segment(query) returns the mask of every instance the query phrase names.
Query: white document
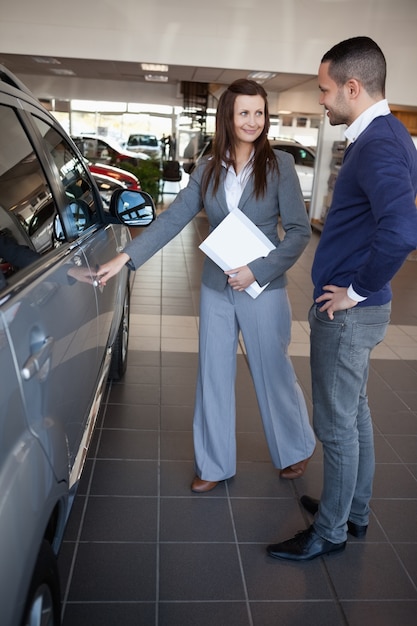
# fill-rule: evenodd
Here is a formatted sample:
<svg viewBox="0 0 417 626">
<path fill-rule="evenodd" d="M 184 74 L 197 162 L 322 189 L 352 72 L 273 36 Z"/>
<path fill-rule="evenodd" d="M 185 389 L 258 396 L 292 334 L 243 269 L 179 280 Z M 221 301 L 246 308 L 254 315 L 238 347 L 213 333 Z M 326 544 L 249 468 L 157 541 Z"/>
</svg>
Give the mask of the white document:
<svg viewBox="0 0 417 626">
<path fill-rule="evenodd" d="M 233 209 L 200 245 L 200 249 L 224 270 L 230 270 L 245 265 L 258 258 L 267 256 L 275 247 L 256 225 L 239 209 Z M 262 287 L 255 281 L 245 290 L 252 298 L 256 298 L 268 285 Z"/>
</svg>

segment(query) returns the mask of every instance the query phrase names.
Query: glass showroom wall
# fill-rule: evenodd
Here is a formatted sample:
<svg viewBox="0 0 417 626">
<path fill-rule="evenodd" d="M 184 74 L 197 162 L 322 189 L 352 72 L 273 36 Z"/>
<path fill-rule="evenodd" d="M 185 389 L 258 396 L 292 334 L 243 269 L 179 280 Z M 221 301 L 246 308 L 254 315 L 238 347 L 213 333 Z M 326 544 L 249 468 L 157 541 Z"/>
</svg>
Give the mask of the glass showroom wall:
<svg viewBox="0 0 417 626">
<path fill-rule="evenodd" d="M 130 134 L 139 133 L 153 134 L 159 139 L 175 135 L 176 143 L 176 158 L 181 161 L 197 154 L 209 136 L 213 136 L 215 129 L 215 109 L 208 109 L 203 125 L 200 116 L 184 111 L 183 107 L 174 107 L 163 105 L 72 100 L 66 112 L 51 111 L 70 135 L 91 134 L 110 137 L 121 145 L 126 142 Z M 320 119 L 286 111 L 272 116 L 269 137 L 291 139 L 314 148 L 317 144 Z"/>
</svg>

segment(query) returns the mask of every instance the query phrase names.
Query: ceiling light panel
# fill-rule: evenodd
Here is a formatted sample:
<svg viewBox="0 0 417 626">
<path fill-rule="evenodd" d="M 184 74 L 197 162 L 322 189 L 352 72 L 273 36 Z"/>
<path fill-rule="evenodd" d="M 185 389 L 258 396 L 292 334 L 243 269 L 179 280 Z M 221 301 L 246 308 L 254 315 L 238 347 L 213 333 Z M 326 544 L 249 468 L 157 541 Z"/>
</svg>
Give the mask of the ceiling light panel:
<svg viewBox="0 0 417 626">
<path fill-rule="evenodd" d="M 168 72 L 169 69 L 169 65 L 159 64 L 145 63 L 141 63 L 141 67 L 143 71 L 152 72 Z"/>
<path fill-rule="evenodd" d="M 145 80 L 149 82 L 168 82 L 168 77 L 167 75 L 159 74 L 146 74 L 145 76 Z"/>
<path fill-rule="evenodd" d="M 262 83 L 275 77 L 276 73 L 267 72 L 261 71 L 256 71 L 258 72 L 253 72 L 248 75 L 248 79 L 254 80 L 255 81 L 259 83 Z"/>
<path fill-rule="evenodd" d="M 53 57 L 45 57 L 33 56 L 32 59 L 37 63 L 41 64 L 60 65 L 60 61 Z"/>
</svg>

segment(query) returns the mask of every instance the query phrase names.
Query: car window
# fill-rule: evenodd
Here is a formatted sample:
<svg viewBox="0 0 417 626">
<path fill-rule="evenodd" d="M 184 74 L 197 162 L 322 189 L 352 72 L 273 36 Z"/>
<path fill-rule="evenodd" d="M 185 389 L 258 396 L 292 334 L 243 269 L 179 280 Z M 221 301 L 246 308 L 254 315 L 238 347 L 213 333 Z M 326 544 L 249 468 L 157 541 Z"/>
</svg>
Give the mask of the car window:
<svg viewBox="0 0 417 626">
<path fill-rule="evenodd" d="M 72 137 L 75 143 L 83 156 L 89 160 L 93 160 L 97 158 L 97 140 L 87 138 L 77 137 Z"/>
<path fill-rule="evenodd" d="M 134 146 L 139 146 L 158 147 L 158 141 L 155 135 L 138 135 L 130 135 L 128 142 L 129 145 Z"/>
<path fill-rule="evenodd" d="M 0 135 L 2 139 L 0 143 L 0 233 L 2 237 L 0 241 L 0 252 L 3 274 L 9 277 L 38 258 L 40 252 L 45 252 L 59 245 L 50 227 L 57 213 L 50 188 L 32 145 L 13 107 L 0 104 Z M 40 217 L 47 206 L 48 217 Z M 34 224 L 34 219 L 38 219 L 39 229 Z M 13 258 L 12 262 L 6 257 Z"/>
<path fill-rule="evenodd" d="M 97 158 L 100 159 L 104 160 L 111 159 L 114 157 L 114 151 L 111 146 L 107 143 L 101 140 L 97 140 Z"/>
<path fill-rule="evenodd" d="M 296 165 L 303 165 L 309 167 L 314 167 L 315 158 L 309 151 L 304 148 L 300 146 L 280 145 L 275 148 L 288 152 L 293 155 Z"/>
<path fill-rule="evenodd" d="M 156 137 L 155 136 L 147 135 L 140 135 L 140 144 L 146 146 L 156 147 L 158 146 L 158 142 Z"/>
<path fill-rule="evenodd" d="M 304 148 L 300 147 L 299 146 L 296 158 L 296 163 L 307 166 L 311 167 L 315 167 L 314 166 L 315 157 L 308 151 Z"/>
<path fill-rule="evenodd" d="M 53 127 L 34 115 L 34 120 L 44 140 L 46 147 L 57 168 L 62 186 L 61 190 L 65 199 L 65 209 L 63 214 L 64 226 L 69 239 L 77 237 L 87 228 L 97 221 L 96 202 L 92 184 L 84 162 L 79 158 L 68 141 Z"/>
</svg>

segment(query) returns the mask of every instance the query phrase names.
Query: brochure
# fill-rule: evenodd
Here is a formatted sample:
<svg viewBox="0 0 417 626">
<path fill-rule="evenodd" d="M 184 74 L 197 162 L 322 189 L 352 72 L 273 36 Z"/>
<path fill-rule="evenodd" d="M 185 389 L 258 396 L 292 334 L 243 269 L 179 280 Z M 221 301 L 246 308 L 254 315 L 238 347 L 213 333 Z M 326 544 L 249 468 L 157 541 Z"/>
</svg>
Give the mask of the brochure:
<svg viewBox="0 0 417 626">
<path fill-rule="evenodd" d="M 267 256 L 275 247 L 256 225 L 239 209 L 234 209 L 225 218 L 208 236 L 200 245 L 200 249 L 224 270 L 230 270 L 247 264 L 257 258 Z M 261 287 L 255 280 L 245 291 L 254 299 L 265 289 L 267 285 Z"/>
</svg>

